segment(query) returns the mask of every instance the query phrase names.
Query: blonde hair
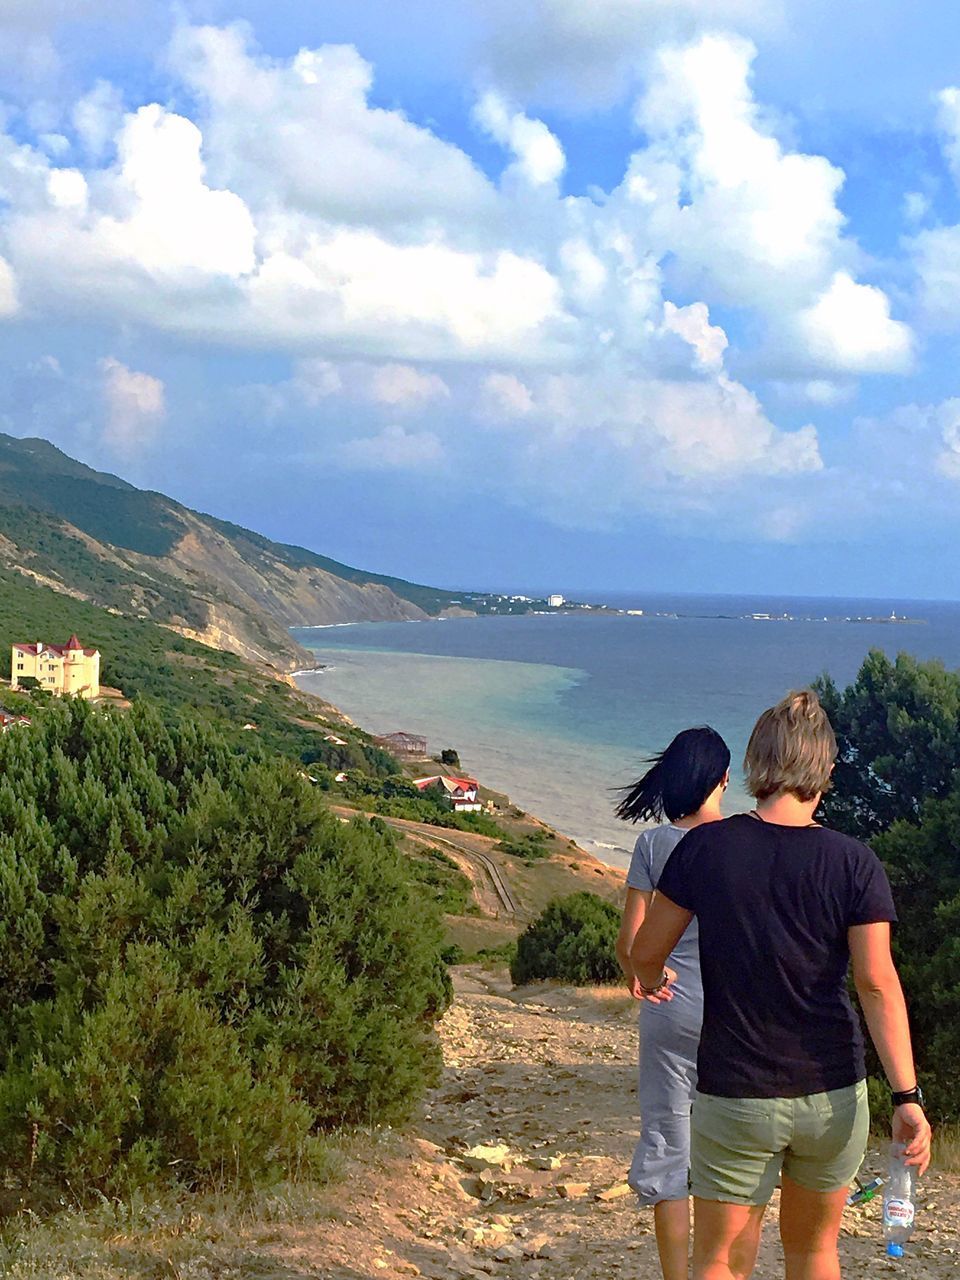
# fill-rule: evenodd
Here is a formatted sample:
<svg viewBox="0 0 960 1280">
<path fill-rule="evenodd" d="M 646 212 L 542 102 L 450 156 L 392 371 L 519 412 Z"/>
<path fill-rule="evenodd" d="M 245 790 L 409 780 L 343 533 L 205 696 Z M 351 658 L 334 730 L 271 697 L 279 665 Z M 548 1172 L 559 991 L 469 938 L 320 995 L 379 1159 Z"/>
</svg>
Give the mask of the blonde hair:
<svg viewBox="0 0 960 1280">
<path fill-rule="evenodd" d="M 793 691 L 775 706 L 764 711 L 756 723 L 746 749 L 744 764 L 748 791 L 759 801 L 782 792 L 793 793 L 800 801 L 809 801 L 828 789 L 832 767 L 837 755 L 837 746 L 834 732 L 816 694 L 812 690 Z"/>
</svg>

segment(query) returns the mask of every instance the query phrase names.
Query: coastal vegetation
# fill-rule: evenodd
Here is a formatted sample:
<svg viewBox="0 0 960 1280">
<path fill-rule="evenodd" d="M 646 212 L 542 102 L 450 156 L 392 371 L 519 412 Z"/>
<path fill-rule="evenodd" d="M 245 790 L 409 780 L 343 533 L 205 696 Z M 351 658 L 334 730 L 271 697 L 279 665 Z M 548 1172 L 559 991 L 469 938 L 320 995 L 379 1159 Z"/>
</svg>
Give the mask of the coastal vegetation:
<svg viewBox="0 0 960 1280">
<path fill-rule="evenodd" d="M 407 778 L 397 773 L 379 778 L 364 773 L 350 778 L 339 788 L 343 799 L 382 816 L 397 818 L 499 838 L 504 836 L 504 830 L 492 817 L 482 812 L 457 812 L 451 809 L 440 792 L 431 788 L 421 791 Z"/>
<path fill-rule="evenodd" d="M 449 999 L 438 905 L 415 885 L 390 833 L 361 819 L 344 825 L 292 764 L 278 757 L 239 751 L 210 723 L 138 702 L 126 714 L 71 700 L 40 708 L 31 727 L 0 736 L 0 1147 L 9 1187 L 71 1186 L 110 1193 L 158 1183 L 251 1185 L 256 1179 L 309 1166 L 319 1134 L 347 1125 L 401 1122 L 435 1075 L 439 1060 L 432 1024 Z"/>
<path fill-rule="evenodd" d="M 311 764 L 313 774 L 329 783 L 338 771 L 358 768 L 374 779 L 397 772 L 396 761 L 357 730 L 338 726 L 330 741 L 316 701 L 231 653 L 213 649 L 145 619 L 128 618 L 66 596 L 13 571 L 0 569 L 0 661 L 8 663 L 11 644 L 28 640 L 64 641 L 73 631 L 81 635 L 85 643 L 98 647 L 102 652 L 101 684 L 116 687 L 129 699 L 146 697 L 171 710 L 190 708 L 238 745 L 279 753 Z M 6 693 L 4 703 L 24 711 L 31 704 Z"/>
<path fill-rule="evenodd" d="M 621 915 L 616 906 L 594 894 L 583 891 L 554 900 L 518 938 L 510 969 L 512 981 L 518 986 L 533 981 L 552 979 L 583 986 L 614 982 L 620 974 L 615 948 Z"/>
<path fill-rule="evenodd" d="M 554 851 L 548 837 L 548 833 L 543 830 L 536 830 L 529 833 L 513 836 L 503 840 L 496 846 L 499 851 L 521 859 L 527 863 L 532 863 L 551 856 Z"/>
<path fill-rule="evenodd" d="M 939 1121 L 960 1121 L 960 730 L 960 672 L 949 671 L 938 661 L 921 662 L 903 653 L 893 661 L 877 650 L 869 653 L 853 683 L 841 691 L 827 676 L 819 681 L 819 692 L 837 732 L 840 751 L 832 789 L 823 800 L 822 820 L 869 842 L 887 866 L 900 919 L 894 933 L 894 948 L 910 1008 L 918 1068 L 932 1113 Z"/>
</svg>

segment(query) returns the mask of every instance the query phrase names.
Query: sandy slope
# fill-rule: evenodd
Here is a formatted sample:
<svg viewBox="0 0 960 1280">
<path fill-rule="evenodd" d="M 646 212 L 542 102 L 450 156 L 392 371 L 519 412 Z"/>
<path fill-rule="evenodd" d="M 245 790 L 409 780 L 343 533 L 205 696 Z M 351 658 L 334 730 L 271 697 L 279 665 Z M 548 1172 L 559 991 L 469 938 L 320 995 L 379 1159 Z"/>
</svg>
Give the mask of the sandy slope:
<svg viewBox="0 0 960 1280">
<path fill-rule="evenodd" d="M 299 1241 L 310 1270 L 291 1269 L 290 1275 L 322 1275 L 328 1280 L 415 1274 L 436 1278 L 533 1277 L 552 1280 L 608 1280 L 614 1275 L 653 1280 L 658 1274 L 650 1213 L 637 1211 L 631 1195 L 618 1195 L 636 1134 L 633 1095 L 636 1037 L 633 1011 L 624 999 L 593 999 L 568 990 L 531 989 L 513 994 L 506 980 L 463 968 L 457 974 L 457 999 L 441 1025 L 447 1069 L 417 1128 L 419 1138 L 382 1143 L 372 1163 L 358 1163 L 344 1183 L 329 1193 L 329 1218 L 323 1241 Z M 842 1241 L 845 1276 L 868 1277 L 900 1274 L 913 1280 L 945 1280 L 960 1273 L 960 1179 L 931 1173 L 925 1181 L 917 1234 L 908 1259 L 898 1266 L 884 1259 L 876 1205 L 849 1211 Z M 783 1275 L 772 1206 L 756 1277 L 769 1280 Z M 478 1144 L 508 1147 L 505 1165 L 471 1160 L 467 1153 Z M 596 1197 L 612 1190 L 615 1197 L 605 1202 Z"/>
</svg>

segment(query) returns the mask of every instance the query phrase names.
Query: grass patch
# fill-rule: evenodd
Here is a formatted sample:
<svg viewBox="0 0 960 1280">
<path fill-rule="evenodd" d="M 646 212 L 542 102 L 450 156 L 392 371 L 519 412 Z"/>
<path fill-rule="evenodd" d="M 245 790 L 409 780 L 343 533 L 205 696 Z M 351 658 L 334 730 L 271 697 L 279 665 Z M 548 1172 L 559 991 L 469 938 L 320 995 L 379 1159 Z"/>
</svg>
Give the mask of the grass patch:
<svg viewBox="0 0 960 1280">
<path fill-rule="evenodd" d="M 66 1196 L 55 1211 L 42 1213 L 26 1205 L 8 1217 L 0 1231 L 0 1273 L 9 1280 L 155 1280 L 168 1277 L 189 1280 L 217 1280 L 228 1277 L 247 1280 L 287 1275 L 280 1258 L 285 1228 L 322 1223 L 326 1216 L 322 1198 L 323 1189 L 343 1175 L 346 1153 L 342 1144 L 333 1139 L 318 1148 L 319 1155 L 297 1176 L 268 1187 L 251 1191 L 228 1186 L 206 1194 L 102 1196 L 92 1205 L 72 1204 Z"/>
<path fill-rule="evenodd" d="M 934 1130 L 932 1157 L 933 1167 L 940 1172 L 956 1174 L 960 1172 L 960 1125 L 953 1124 L 940 1127 Z"/>
</svg>

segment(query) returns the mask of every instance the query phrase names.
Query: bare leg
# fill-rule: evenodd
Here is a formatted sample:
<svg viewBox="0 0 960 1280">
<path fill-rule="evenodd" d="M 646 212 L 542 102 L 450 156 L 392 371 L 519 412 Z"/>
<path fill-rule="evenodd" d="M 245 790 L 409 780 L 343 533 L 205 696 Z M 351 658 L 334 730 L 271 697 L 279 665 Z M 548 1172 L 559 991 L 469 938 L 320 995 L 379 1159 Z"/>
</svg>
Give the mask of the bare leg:
<svg viewBox="0 0 960 1280">
<path fill-rule="evenodd" d="M 762 1221 L 766 1206 L 740 1205 L 694 1198 L 694 1220 L 693 1280 L 747 1280 L 753 1270 L 759 1245 Z"/>
<path fill-rule="evenodd" d="M 690 1201 L 686 1198 L 682 1200 L 664 1200 L 657 1203 L 654 1208 L 655 1232 L 662 1273 L 665 1280 L 689 1280 Z"/>
<path fill-rule="evenodd" d="M 780 1214 L 780 1233 L 785 1255 L 787 1280 L 840 1280 L 841 1274 L 837 1246 L 837 1240 L 848 1188 L 826 1193 L 807 1190 L 783 1174 Z"/>
</svg>

